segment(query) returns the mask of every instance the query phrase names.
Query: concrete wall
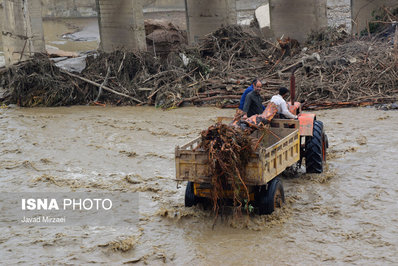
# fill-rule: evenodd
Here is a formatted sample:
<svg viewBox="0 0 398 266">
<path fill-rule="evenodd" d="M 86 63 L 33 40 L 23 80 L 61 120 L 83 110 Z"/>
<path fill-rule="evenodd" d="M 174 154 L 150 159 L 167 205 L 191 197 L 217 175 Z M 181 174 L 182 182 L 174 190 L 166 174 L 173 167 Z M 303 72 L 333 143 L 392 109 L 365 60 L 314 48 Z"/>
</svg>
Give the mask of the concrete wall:
<svg viewBox="0 0 398 266">
<path fill-rule="evenodd" d="M 157 0 L 150 3 L 148 5 L 144 5 L 144 12 L 149 12 L 168 11 L 185 11 L 185 0 Z"/>
<path fill-rule="evenodd" d="M 327 0 L 327 12 L 328 24 L 329 26 L 336 27 L 344 24 L 349 31 L 351 28 L 351 0 Z"/>
<path fill-rule="evenodd" d="M 197 42 L 200 38 L 209 33 L 219 28 L 219 27 L 237 23 L 236 4 L 236 0 L 186 0 L 187 18 L 187 24 L 189 40 L 191 42 Z"/>
<path fill-rule="evenodd" d="M 43 17 L 86 17 L 97 16 L 97 13 L 95 0 L 41 0 L 43 6 L 42 11 Z"/>
<path fill-rule="evenodd" d="M 161 10 L 167 10 L 171 9 L 176 10 L 184 10 L 185 8 L 185 0 L 156 0 L 151 4 L 145 7 L 146 8 L 150 9 L 151 8 Z M 239 11 L 247 11 L 245 10 L 253 11 L 264 3 L 264 0 L 236 0 L 236 9 Z"/>
<path fill-rule="evenodd" d="M 20 0 L 4 0 L 3 3 L 4 7 L 3 14 L 3 26 L 2 31 L 4 56 L 6 65 L 9 65 L 17 62 L 21 60 L 25 60 L 36 53 L 45 51 L 44 39 L 41 12 L 41 4 L 39 0 L 32 0 L 28 1 Z"/>
<path fill-rule="evenodd" d="M 236 7 L 238 11 L 244 11 L 246 10 L 253 11 L 257 8 L 262 5 L 266 2 L 269 2 L 265 0 L 236 0 Z"/>
<path fill-rule="evenodd" d="M 41 0 L 43 6 L 42 11 L 43 17 L 47 18 L 60 17 L 93 17 L 97 16 L 96 0 Z M 145 0 L 142 2 L 144 7 L 144 12 L 149 12 L 171 10 L 178 10 L 185 11 L 185 4 L 184 0 Z"/>
<path fill-rule="evenodd" d="M 372 20 L 372 12 L 382 6 L 394 7 L 398 7 L 398 0 L 351 0 L 352 6 L 351 13 L 352 11 L 352 17 L 353 21 L 352 28 L 353 33 L 358 33 L 366 28 L 367 23 Z"/>
<path fill-rule="evenodd" d="M 237 20 L 238 24 L 249 25 L 253 18 L 254 13 L 255 9 L 263 4 L 265 0 L 236 0 L 236 6 Z M 156 0 L 155 2 L 149 5 L 144 7 L 144 13 L 154 12 L 175 11 L 185 11 L 185 0 Z"/>
<path fill-rule="evenodd" d="M 100 46 L 103 51 L 110 52 L 116 49 L 139 50 L 146 50 L 146 45 L 143 12 L 143 0 L 96 0 L 99 7 L 99 26 L 101 42 Z"/>
<path fill-rule="evenodd" d="M 311 30 L 316 30 L 327 25 L 326 0 L 270 0 L 271 27 L 275 38 L 286 37 L 294 38 L 301 42 L 305 41 Z"/>
<path fill-rule="evenodd" d="M 63 17 L 92 17 L 97 16 L 97 11 L 95 3 L 95 0 L 41 0 L 42 4 L 42 13 L 44 18 Z M 185 11 L 185 0 L 147 0 L 143 3 L 144 7 L 144 13 L 151 12 L 174 11 Z M 250 20 L 256 8 L 263 4 L 264 0 L 236 0 L 236 6 L 239 18 Z"/>
</svg>

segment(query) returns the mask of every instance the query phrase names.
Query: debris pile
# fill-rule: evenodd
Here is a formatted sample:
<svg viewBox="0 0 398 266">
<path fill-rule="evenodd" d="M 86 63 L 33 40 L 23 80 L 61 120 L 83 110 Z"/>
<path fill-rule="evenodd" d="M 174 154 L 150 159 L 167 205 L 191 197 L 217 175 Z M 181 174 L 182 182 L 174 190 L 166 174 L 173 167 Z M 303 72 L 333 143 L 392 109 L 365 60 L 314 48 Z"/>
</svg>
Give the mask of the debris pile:
<svg viewBox="0 0 398 266">
<path fill-rule="evenodd" d="M 262 55 L 269 45 L 259 37 L 244 31 L 241 26 L 234 25 L 230 25 L 219 29 L 214 32 L 207 35 L 200 46 L 199 49 L 201 53 L 202 57 L 210 57 L 217 58 L 223 61 L 228 61 L 233 55 L 237 58 L 254 58 Z"/>
<path fill-rule="evenodd" d="M 119 51 L 109 53 L 101 53 L 96 56 L 89 56 L 86 60 L 86 68 L 82 71 L 82 76 L 88 79 L 101 83 L 105 81 L 104 77 L 108 77 L 107 85 L 116 91 L 131 97 L 120 97 L 120 95 L 107 91 L 97 99 L 103 100 L 107 98 L 107 102 L 111 103 L 132 105 L 146 103 L 149 95 L 153 87 L 161 86 L 163 83 L 167 83 L 175 78 L 175 76 L 170 75 L 158 80 L 157 84 L 154 83 L 147 87 L 139 85 L 145 84 L 146 80 L 151 80 L 153 76 L 162 71 L 162 67 L 159 61 L 154 58 L 150 53 L 135 53 Z M 95 91 L 97 89 L 91 86 L 91 90 Z"/>
<path fill-rule="evenodd" d="M 377 103 L 395 101 L 398 96 L 398 51 L 388 44 L 383 42 L 373 42 L 357 40 L 324 49 L 317 55 L 315 59 L 305 62 L 308 57 L 294 58 L 292 62 L 297 61 L 303 61 L 304 68 L 296 73 L 297 87 L 297 100 L 303 102 L 305 107 L 312 109 L 329 108 L 334 107 L 371 105 Z M 274 74 L 273 78 L 278 78 L 279 74 Z"/>
<path fill-rule="evenodd" d="M 306 45 L 308 45 L 313 48 L 319 49 L 320 50 L 324 48 L 337 45 L 343 43 L 347 42 L 349 40 L 348 38 L 349 34 L 346 29 L 345 26 L 341 26 L 337 27 L 327 27 L 316 31 L 312 31 L 308 37 L 306 41 Z"/>
<path fill-rule="evenodd" d="M 229 188 L 233 191 L 233 204 L 236 214 L 241 211 L 242 207 L 248 208 L 249 199 L 249 191 L 245 184 L 245 172 L 249 157 L 252 152 L 250 136 L 243 131 L 234 127 L 218 123 L 201 132 L 201 142 L 200 146 L 208 153 L 210 165 L 210 172 L 212 188 L 211 193 L 213 204 L 213 210 L 217 215 L 222 198 L 225 198 L 224 191 Z"/>
<path fill-rule="evenodd" d="M 207 35 L 198 48 L 200 57 L 212 68 L 212 74 L 224 78 L 229 76 L 237 79 L 241 76 L 252 76 L 254 72 L 261 70 L 267 69 L 277 61 L 282 54 L 282 50 L 277 48 L 275 45 L 264 40 L 259 37 L 252 32 L 246 31 L 240 26 L 231 25 L 219 29 L 211 34 Z"/>
<path fill-rule="evenodd" d="M 367 28 L 359 33 L 358 31 L 357 34 L 371 38 L 383 39 L 384 40 L 389 39 L 394 33 L 394 29 L 397 24 L 398 20 L 398 4 L 396 4 L 395 7 L 391 7 L 389 8 L 384 6 L 377 9 L 372 12 L 373 19 L 367 23 Z"/>
<path fill-rule="evenodd" d="M 146 40 L 148 51 L 156 55 L 163 56 L 167 55 L 171 51 L 177 51 L 182 44 L 187 44 L 187 39 L 186 32 L 180 30 L 177 26 L 172 23 L 161 20 L 145 19 L 145 24 Z"/>
<path fill-rule="evenodd" d="M 98 101 L 109 104 L 120 105 L 153 104 L 167 100 L 168 94 L 172 96 L 173 104 L 176 100 L 174 96 L 182 90 L 180 82 L 184 80 L 185 71 L 176 69 L 168 69 L 149 53 L 135 53 L 119 51 L 111 53 L 101 53 L 95 56 L 89 56 L 86 60 L 86 67 L 81 74 L 70 73 L 57 67 L 47 56 L 37 55 L 32 59 L 2 70 L 0 74 L 1 78 L 0 85 L 8 90 L 2 100 L 6 104 L 15 103 L 24 107 L 49 106 L 60 106 L 93 103 Z M 173 85 L 177 91 L 173 94 Z"/>
<path fill-rule="evenodd" d="M 64 73 L 57 67 L 45 56 L 37 56 L 31 60 L 24 62 L 6 69 L 0 74 L 2 77 L 0 81 L 0 85 L 7 89 L 5 99 L 5 103 L 15 103 L 23 107 L 50 106 L 61 106 L 79 104 L 85 101 L 86 94 L 79 88 L 75 80 L 71 79 L 68 75 Z"/>
<path fill-rule="evenodd" d="M 375 33 L 372 38 L 352 39 L 341 29 L 329 29 L 311 34 L 306 44 L 299 45 L 295 40 L 287 38 L 274 43 L 263 40 L 250 31 L 239 26 L 226 26 L 206 36 L 198 46 L 180 48 L 160 57 L 148 52 L 134 52 L 117 51 L 108 54 L 104 53 L 87 57 L 86 68 L 81 74 L 71 73 L 57 68 L 48 58 L 41 56 L 6 69 L 0 69 L 0 85 L 8 91 L 0 101 L 6 103 L 16 103 L 22 106 L 53 106 L 96 103 L 118 105 L 153 105 L 167 109 L 187 105 L 214 105 L 226 108 L 236 107 L 245 88 L 250 85 L 252 79 L 257 76 L 267 82 L 262 93 L 265 101 L 275 94 L 280 86 L 288 86 L 291 66 L 300 63 L 303 67 L 296 71 L 297 100 L 304 104 L 304 108 L 315 109 L 348 106 L 357 106 L 398 101 L 398 27 L 388 21 L 390 27 L 394 26 L 394 32 L 387 38 L 377 38 Z M 163 31 L 164 27 L 153 22 L 148 30 L 154 33 Z M 398 21 L 395 11 L 390 11 L 385 19 Z"/>
</svg>

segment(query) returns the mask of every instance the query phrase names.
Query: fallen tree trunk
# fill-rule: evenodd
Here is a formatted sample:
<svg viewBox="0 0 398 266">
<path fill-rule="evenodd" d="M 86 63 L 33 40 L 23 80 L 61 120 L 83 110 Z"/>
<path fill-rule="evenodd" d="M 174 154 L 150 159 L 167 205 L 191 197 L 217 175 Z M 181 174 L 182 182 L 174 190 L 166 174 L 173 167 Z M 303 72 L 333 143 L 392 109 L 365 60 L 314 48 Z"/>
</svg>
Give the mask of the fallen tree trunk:
<svg viewBox="0 0 398 266">
<path fill-rule="evenodd" d="M 79 79 L 93 85 L 98 87 L 101 88 L 101 84 L 98 83 L 85 78 L 75 74 L 63 70 L 60 71 L 68 75 Z M 123 93 L 118 92 L 106 86 L 102 86 L 103 89 L 107 91 L 115 94 L 121 96 L 131 99 L 139 103 L 144 103 L 141 101 L 131 96 L 127 95 Z"/>
</svg>

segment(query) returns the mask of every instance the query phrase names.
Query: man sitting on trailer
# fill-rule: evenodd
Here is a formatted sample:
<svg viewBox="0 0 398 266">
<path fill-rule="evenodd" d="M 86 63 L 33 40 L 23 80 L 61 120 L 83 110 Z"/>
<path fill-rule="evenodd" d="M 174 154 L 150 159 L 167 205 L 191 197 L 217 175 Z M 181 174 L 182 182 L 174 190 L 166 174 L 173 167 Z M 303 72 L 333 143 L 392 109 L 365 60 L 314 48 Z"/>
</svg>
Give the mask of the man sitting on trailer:
<svg viewBox="0 0 398 266">
<path fill-rule="evenodd" d="M 253 83 L 253 90 L 247 94 L 245 98 L 244 103 L 242 110 L 244 114 L 243 117 L 245 119 L 252 116 L 252 115 L 261 114 L 264 110 L 265 109 L 262 103 L 262 98 L 260 94 L 261 88 L 262 88 L 262 84 L 260 80 L 255 80 L 255 83 Z"/>
<path fill-rule="evenodd" d="M 239 106 L 239 110 L 243 110 L 244 105 L 247 94 L 248 94 L 252 91 L 258 86 L 262 87 L 262 83 L 259 78 L 255 78 L 252 82 L 251 86 L 248 87 L 244 92 L 241 97 Z M 263 109 L 265 109 L 264 107 Z"/>
<path fill-rule="evenodd" d="M 253 91 L 257 86 L 262 86 L 262 83 L 259 78 L 255 78 L 252 82 L 250 86 L 245 90 L 241 97 L 239 106 L 236 112 L 234 119 L 234 121 L 236 121 L 240 120 L 243 116 L 244 115 L 243 108 L 245 103 L 246 97 L 249 93 Z M 263 111 L 265 109 L 264 105 L 263 107 Z"/>
<path fill-rule="evenodd" d="M 279 93 L 278 95 L 274 95 L 271 99 L 270 102 L 275 104 L 276 105 L 278 110 L 277 113 L 278 115 L 279 113 L 280 118 L 293 119 L 297 119 L 297 115 L 292 114 L 288 109 L 286 101 L 283 99 L 286 98 L 288 96 L 289 92 L 288 88 L 282 87 L 279 89 Z"/>
</svg>

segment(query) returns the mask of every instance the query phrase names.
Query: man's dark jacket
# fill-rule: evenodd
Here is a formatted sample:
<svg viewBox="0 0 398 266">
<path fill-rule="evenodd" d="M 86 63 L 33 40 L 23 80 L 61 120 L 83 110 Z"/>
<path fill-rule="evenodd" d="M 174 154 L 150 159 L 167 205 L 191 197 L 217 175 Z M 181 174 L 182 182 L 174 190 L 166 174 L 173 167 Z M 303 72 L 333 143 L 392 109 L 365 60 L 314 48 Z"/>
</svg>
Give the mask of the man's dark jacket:
<svg viewBox="0 0 398 266">
<path fill-rule="evenodd" d="M 247 115 L 249 117 L 256 114 L 261 114 L 263 111 L 262 99 L 260 95 L 260 94 L 253 90 L 253 91 L 247 94 L 244 105 L 243 110 Z"/>
</svg>

